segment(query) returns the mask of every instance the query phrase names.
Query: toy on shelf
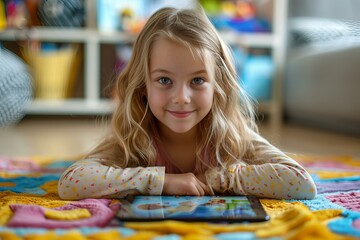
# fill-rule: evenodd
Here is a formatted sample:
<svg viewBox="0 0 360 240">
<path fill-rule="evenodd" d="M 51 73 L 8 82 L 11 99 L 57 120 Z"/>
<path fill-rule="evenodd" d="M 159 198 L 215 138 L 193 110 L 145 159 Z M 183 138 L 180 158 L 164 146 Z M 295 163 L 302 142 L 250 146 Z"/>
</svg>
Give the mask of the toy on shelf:
<svg viewBox="0 0 360 240">
<path fill-rule="evenodd" d="M 235 30 L 241 32 L 267 32 L 271 31 L 270 23 L 266 19 L 260 18 L 257 14 L 256 8 L 252 0 L 221 0 L 223 1 L 215 0 L 211 0 L 209 1 L 204 0 L 199 1 L 207 12 L 213 23 L 215 27 L 221 30 Z"/>
<path fill-rule="evenodd" d="M 274 69 L 273 62 L 271 56 L 267 55 L 255 55 L 255 54 L 248 57 L 245 61 L 241 75 L 242 84 L 245 90 L 251 97 L 255 99 L 259 102 L 271 100 L 272 94 L 272 80 Z"/>
<path fill-rule="evenodd" d="M 122 31 L 133 32 L 137 32 L 141 27 L 144 17 L 145 2 L 142 0 L 122 1 L 97 0 L 97 23 L 99 30 L 103 32 Z"/>
<path fill-rule="evenodd" d="M 235 64 L 236 70 L 238 74 L 240 83 L 249 96 L 253 99 L 259 102 L 267 101 L 271 100 L 272 94 L 272 87 L 274 68 L 274 64 L 272 58 L 269 54 L 262 50 L 247 50 L 237 46 L 232 46 L 232 51 L 234 55 Z"/>
<path fill-rule="evenodd" d="M 21 28 L 25 27 L 28 23 L 28 14 L 26 6 L 24 0 L 8 0 L 4 1 L 0 1 L 0 29 L 5 28 Z"/>
<path fill-rule="evenodd" d="M 196 6 L 195 5 L 196 0 L 184 0 L 180 1 L 166 0 L 132 0 L 127 1 L 123 0 L 119 1 L 113 0 L 97 0 L 97 24 L 100 31 L 105 32 L 121 31 L 133 33 L 138 33 L 144 25 L 146 21 L 154 12 L 163 7 L 171 7 L 184 8 Z"/>
</svg>

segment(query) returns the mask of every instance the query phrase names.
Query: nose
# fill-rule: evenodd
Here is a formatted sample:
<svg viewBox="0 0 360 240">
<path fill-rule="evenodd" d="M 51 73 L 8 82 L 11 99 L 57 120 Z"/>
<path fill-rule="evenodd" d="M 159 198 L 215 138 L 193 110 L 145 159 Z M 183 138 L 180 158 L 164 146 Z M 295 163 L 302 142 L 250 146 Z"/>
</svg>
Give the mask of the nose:
<svg viewBox="0 0 360 240">
<path fill-rule="evenodd" d="M 186 86 L 185 86 L 181 85 L 183 86 L 178 86 L 178 87 L 174 89 L 173 99 L 173 103 L 178 104 L 187 104 L 191 102 L 191 90 Z"/>
</svg>

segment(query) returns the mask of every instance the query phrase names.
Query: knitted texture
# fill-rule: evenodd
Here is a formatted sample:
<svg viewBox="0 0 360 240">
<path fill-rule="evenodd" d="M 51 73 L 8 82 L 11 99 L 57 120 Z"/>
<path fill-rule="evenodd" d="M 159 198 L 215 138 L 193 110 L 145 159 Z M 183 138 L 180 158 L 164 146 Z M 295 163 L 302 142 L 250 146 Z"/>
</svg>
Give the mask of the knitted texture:
<svg viewBox="0 0 360 240">
<path fill-rule="evenodd" d="M 359 180 L 357 181 L 349 181 L 335 182 L 331 182 L 321 183 L 321 182 L 317 184 L 318 193 L 326 193 L 343 191 L 347 191 L 356 190 L 360 189 L 360 182 Z"/>
<path fill-rule="evenodd" d="M 330 158 L 296 157 L 306 169 L 311 172 L 314 178 L 319 192 L 316 198 L 312 200 L 289 200 L 261 199 L 261 203 L 270 216 L 270 220 L 266 222 L 238 224 L 214 224 L 171 221 L 140 223 L 133 222 L 121 223 L 113 217 L 119 207 L 118 200 L 94 199 L 87 199 L 79 201 L 66 201 L 59 198 L 57 191 L 57 183 L 60 175 L 73 161 L 50 159 L 12 159 L 0 157 L 0 239 L 148 239 L 163 240 L 196 239 L 216 239 L 220 240 L 233 239 L 360 239 L 360 192 L 358 183 L 360 176 L 360 163 L 347 157 Z M 340 175 L 345 172 L 351 172 L 351 175 Z M 319 174 L 323 172 L 327 172 L 326 176 Z"/>
<path fill-rule="evenodd" d="M 14 54 L 9 51 L 5 49 L 0 49 L 0 127 L 8 125 L 16 122 L 20 120 L 24 115 L 24 108 L 26 103 L 31 99 L 33 91 L 32 86 L 32 81 L 31 76 L 27 70 L 26 66 L 21 59 Z"/>
<path fill-rule="evenodd" d="M 40 227 L 52 229 L 57 228 L 71 228 L 84 226 L 93 227 L 102 227 L 109 223 L 115 215 L 119 207 L 110 207 L 111 200 L 105 199 L 87 199 L 75 202 L 53 209 L 44 209 L 43 207 L 35 205 L 30 205 L 16 204 L 10 205 L 10 207 L 14 213 L 11 219 L 6 225 L 10 227 Z M 84 214 L 84 210 L 88 210 L 91 214 Z M 49 210 L 52 217 L 49 219 Z"/>
<path fill-rule="evenodd" d="M 360 192 L 353 192 L 349 193 L 342 193 L 335 195 L 326 196 L 326 198 L 333 202 L 339 205 L 343 206 L 347 209 L 358 212 L 360 212 Z"/>
</svg>

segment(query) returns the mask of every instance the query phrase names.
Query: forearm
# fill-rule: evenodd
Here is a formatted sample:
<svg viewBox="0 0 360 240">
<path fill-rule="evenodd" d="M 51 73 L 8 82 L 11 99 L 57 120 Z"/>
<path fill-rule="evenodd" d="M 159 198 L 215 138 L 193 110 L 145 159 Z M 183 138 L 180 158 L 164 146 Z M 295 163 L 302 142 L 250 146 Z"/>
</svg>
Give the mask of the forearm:
<svg viewBox="0 0 360 240">
<path fill-rule="evenodd" d="M 107 198 L 122 197 L 128 193 L 139 194 L 160 195 L 163 187 L 165 169 L 162 167 L 155 167 L 120 168 L 116 168 L 105 165 L 95 159 L 85 159 L 75 163 L 66 170 L 61 177 L 58 183 L 58 188 L 59 196 L 63 199 L 103 198 Z"/>
<path fill-rule="evenodd" d="M 286 163 L 276 162 L 276 160 L 271 160 L 274 162 L 257 165 L 242 163 L 231 164 L 227 169 L 221 170 L 219 169 L 210 171 L 206 174 L 208 182 L 215 192 L 246 195 L 255 195 L 264 198 L 291 199 L 311 199 L 315 197 L 316 193 L 316 187 L 310 175 L 299 165 L 295 162 Z"/>
</svg>

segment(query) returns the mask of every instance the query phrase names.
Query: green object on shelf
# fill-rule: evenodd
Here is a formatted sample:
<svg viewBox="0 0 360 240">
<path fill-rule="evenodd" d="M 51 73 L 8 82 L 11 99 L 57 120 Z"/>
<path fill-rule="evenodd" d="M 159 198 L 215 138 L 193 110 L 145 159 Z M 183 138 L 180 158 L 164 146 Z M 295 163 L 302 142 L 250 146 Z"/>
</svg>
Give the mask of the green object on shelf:
<svg viewBox="0 0 360 240">
<path fill-rule="evenodd" d="M 200 3 L 207 13 L 209 15 L 217 14 L 220 10 L 220 7 L 219 0 L 201 0 Z"/>
</svg>

